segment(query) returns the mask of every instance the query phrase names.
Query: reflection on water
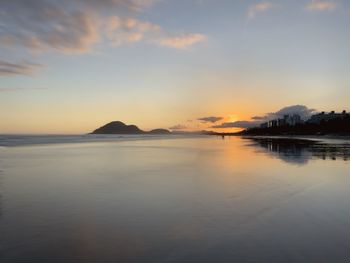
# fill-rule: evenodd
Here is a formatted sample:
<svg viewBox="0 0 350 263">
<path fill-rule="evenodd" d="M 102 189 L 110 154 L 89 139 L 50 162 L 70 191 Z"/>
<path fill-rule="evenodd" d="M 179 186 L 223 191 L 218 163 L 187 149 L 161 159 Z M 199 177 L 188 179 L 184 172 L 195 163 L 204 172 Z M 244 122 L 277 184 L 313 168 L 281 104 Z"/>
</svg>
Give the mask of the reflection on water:
<svg viewBox="0 0 350 263">
<path fill-rule="evenodd" d="M 0 263 L 36 263 L 40 262 L 61 263 L 95 263 L 136 262 L 176 263 L 289 262 L 327 262 L 348 263 L 350 256 L 350 191 L 349 162 L 331 160 L 334 150 L 314 143 L 299 142 L 293 145 L 249 141 L 236 137 L 222 139 L 215 137 L 183 138 L 163 137 L 156 140 L 148 138 L 113 142 L 89 142 L 44 144 L 8 147 L 0 150 L 2 214 L 0 218 Z M 258 148 L 289 160 L 310 160 L 300 167 L 280 160 L 269 154 L 257 154 Z M 345 154 L 337 150 L 335 156 L 337 160 Z M 325 155 L 325 161 L 319 161 L 313 157 Z"/>
<path fill-rule="evenodd" d="M 1 163 L 1 159 L 0 162 L 0 219 L 2 215 L 2 174 Z"/>
<path fill-rule="evenodd" d="M 244 138 L 255 142 L 251 145 L 255 147 L 258 146 L 266 152 L 275 156 L 284 161 L 289 163 L 304 164 L 309 163 L 307 162 L 313 158 L 327 160 L 325 159 L 337 160 L 341 160 L 348 161 L 350 154 L 350 143 L 338 143 L 334 144 L 330 143 L 326 143 L 313 140 L 297 139 L 280 138 L 276 138 L 268 137 L 270 138 L 256 137 L 248 137 Z"/>
</svg>

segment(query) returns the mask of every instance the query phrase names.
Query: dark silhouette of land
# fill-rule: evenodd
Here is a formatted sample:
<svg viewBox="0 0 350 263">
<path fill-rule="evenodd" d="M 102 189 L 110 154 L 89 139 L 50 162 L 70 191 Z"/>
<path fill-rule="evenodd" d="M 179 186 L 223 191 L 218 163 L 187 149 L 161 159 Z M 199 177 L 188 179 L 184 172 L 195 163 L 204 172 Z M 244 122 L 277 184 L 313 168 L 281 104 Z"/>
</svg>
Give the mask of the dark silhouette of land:
<svg viewBox="0 0 350 263">
<path fill-rule="evenodd" d="M 324 112 L 313 115 L 311 118 L 305 121 L 301 120 L 299 116 L 295 115 L 299 121 L 292 122 L 288 122 L 288 115 L 285 115 L 284 119 L 279 119 L 271 120 L 265 123 L 261 123 L 259 127 L 248 128 L 242 131 L 234 133 L 213 133 L 213 135 L 224 136 L 294 136 L 320 136 L 325 135 L 333 137 L 343 136 L 350 136 L 350 114 L 345 111 L 341 113 L 336 113 L 333 111 L 328 114 Z"/>
<path fill-rule="evenodd" d="M 247 129 L 239 134 L 243 135 L 268 135 L 266 136 L 273 135 L 340 135 L 338 136 L 345 135 L 350 135 L 350 115 L 348 114 L 341 118 L 336 118 L 328 120 L 323 120 L 318 123 L 314 123 L 310 122 L 300 123 L 293 126 L 287 125 L 271 127 L 265 127 Z"/>
<path fill-rule="evenodd" d="M 140 129 L 135 125 L 127 125 L 120 121 L 113 121 L 99 128 L 92 132 L 92 134 L 152 134 L 156 135 L 165 134 L 170 134 L 172 133 L 168 130 L 164 129 L 157 129 L 149 131 L 144 131 Z"/>
<path fill-rule="evenodd" d="M 135 125 L 127 125 L 124 123 L 120 121 L 113 121 L 97 129 L 90 134 L 140 134 L 161 135 L 171 135 L 169 134 L 178 135 L 214 135 L 218 134 L 216 132 L 208 131 L 202 130 L 204 131 L 174 131 L 172 132 L 166 129 L 160 128 L 149 131 L 144 131 L 140 129 Z"/>
<path fill-rule="evenodd" d="M 300 120 L 300 116 L 298 122 L 288 122 L 288 118 L 274 120 L 268 121 L 270 122 L 260 124 L 260 127 L 251 128 L 235 133 L 222 133 L 210 131 L 175 131 L 171 132 L 166 129 L 156 129 L 149 131 L 144 131 L 140 129 L 135 125 L 127 125 L 120 121 L 113 121 L 93 131 L 92 134 L 144 134 L 163 135 L 167 134 L 184 135 L 210 135 L 227 136 L 241 135 L 246 136 L 306 136 L 319 136 L 323 135 L 340 136 L 350 136 L 350 114 L 344 111 L 338 114 L 334 112 L 327 114 L 323 112 L 312 116 L 309 120 L 305 121 Z"/>
<path fill-rule="evenodd" d="M 154 135 L 159 134 L 171 134 L 171 132 L 169 130 L 165 129 L 155 129 L 148 132 L 150 134 L 156 134 Z"/>
<path fill-rule="evenodd" d="M 141 134 L 145 133 L 145 132 L 141 130 L 135 125 L 127 125 L 122 122 L 118 121 L 113 121 L 115 122 L 111 122 L 95 130 L 92 134 Z"/>
</svg>

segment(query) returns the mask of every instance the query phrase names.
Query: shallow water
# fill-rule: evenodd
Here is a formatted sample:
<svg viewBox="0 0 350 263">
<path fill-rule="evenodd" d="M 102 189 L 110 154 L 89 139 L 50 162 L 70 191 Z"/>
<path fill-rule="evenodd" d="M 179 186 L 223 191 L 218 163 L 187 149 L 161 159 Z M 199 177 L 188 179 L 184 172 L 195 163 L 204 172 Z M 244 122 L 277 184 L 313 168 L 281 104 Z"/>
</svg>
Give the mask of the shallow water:
<svg viewBox="0 0 350 263">
<path fill-rule="evenodd" d="M 0 262 L 216 262 L 350 262 L 350 179 L 349 144 L 330 144 L 305 141 L 292 141 L 265 139 L 202 137 L 193 138 L 159 137 L 127 140 L 88 140 L 65 143 L 48 144 L 18 143 L 16 147 L 7 147 L 0 149 Z"/>
</svg>

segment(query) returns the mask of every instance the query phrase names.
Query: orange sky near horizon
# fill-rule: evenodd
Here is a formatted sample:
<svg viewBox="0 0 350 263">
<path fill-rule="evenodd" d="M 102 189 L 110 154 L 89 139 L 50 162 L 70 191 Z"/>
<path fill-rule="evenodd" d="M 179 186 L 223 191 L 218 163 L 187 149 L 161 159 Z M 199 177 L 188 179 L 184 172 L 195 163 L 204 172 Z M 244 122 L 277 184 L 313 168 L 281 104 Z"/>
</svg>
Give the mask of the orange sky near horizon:
<svg viewBox="0 0 350 263">
<path fill-rule="evenodd" d="M 127 124 L 134 124 L 145 131 L 157 128 L 183 127 L 186 131 L 203 130 L 213 130 L 223 132 L 234 132 L 240 128 L 213 129 L 214 123 L 202 123 L 197 119 L 205 117 L 223 117 L 214 124 L 239 121 L 250 121 L 253 116 L 263 116 L 291 105 L 301 105 L 321 111 L 349 111 L 350 80 L 349 44 L 350 3 L 333 3 L 332 8 L 315 5 L 313 0 L 297 1 L 283 1 L 279 4 L 262 5 L 255 0 L 239 1 L 193 1 L 155 1 L 123 0 L 123 7 L 116 1 L 67 1 L 63 6 L 53 0 L 34 1 L 30 9 L 22 0 L 10 0 L 0 4 L 6 10 L 0 18 L 1 31 L 0 38 L 0 134 L 86 134 L 112 121 L 121 121 Z M 21 15 L 21 24 L 13 13 Z"/>
</svg>

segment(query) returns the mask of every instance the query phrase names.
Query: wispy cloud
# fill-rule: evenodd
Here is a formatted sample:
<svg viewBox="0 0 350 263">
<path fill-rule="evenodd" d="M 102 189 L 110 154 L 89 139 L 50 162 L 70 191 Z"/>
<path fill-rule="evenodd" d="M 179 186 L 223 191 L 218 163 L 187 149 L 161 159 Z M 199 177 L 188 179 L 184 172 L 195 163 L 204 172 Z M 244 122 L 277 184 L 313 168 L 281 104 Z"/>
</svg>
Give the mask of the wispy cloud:
<svg viewBox="0 0 350 263">
<path fill-rule="evenodd" d="M 59 1 L 53 0 L 1 0 L 0 5 L 0 47 L 8 51 L 17 52 L 29 51 L 26 56 L 32 56 L 32 53 L 55 52 L 66 54 L 80 54 L 94 52 L 98 43 L 104 42 L 114 47 L 143 41 L 150 44 L 179 49 L 185 49 L 205 39 L 204 35 L 193 33 L 176 33 L 151 22 L 138 19 L 140 13 L 159 0 L 63 0 Z M 19 72 L 28 72 L 35 66 L 22 63 L 25 68 L 17 69 L 3 66 L 1 76 L 15 75 Z"/>
<path fill-rule="evenodd" d="M 46 88 L 30 87 L 9 87 L 3 88 L 5 87 L 0 87 L 0 92 L 6 93 L 17 92 L 24 91 L 41 90 L 49 90 Z"/>
<path fill-rule="evenodd" d="M 187 128 L 187 126 L 179 124 L 177 125 L 175 125 L 171 127 L 168 128 L 171 130 L 183 130 Z"/>
<path fill-rule="evenodd" d="M 313 0 L 307 4 L 305 8 L 309 11 L 329 11 L 333 10 L 337 7 L 337 3 L 333 1 L 321 0 Z"/>
<path fill-rule="evenodd" d="M 155 44 L 171 48 L 180 49 L 185 49 L 198 43 L 205 40 L 205 36 L 201 34 L 194 34 L 190 33 L 186 34 L 178 34 L 169 32 L 157 24 L 151 23 L 147 21 L 143 21 L 135 18 L 114 16 L 108 18 L 106 22 L 106 33 L 107 37 L 113 45 L 117 46 L 129 43 L 144 41 Z"/>
<path fill-rule="evenodd" d="M 179 49 L 185 49 L 196 44 L 200 42 L 203 42 L 206 38 L 207 37 L 202 34 L 198 34 L 187 33 L 189 34 L 184 34 L 177 36 L 160 38 L 155 42 L 162 46 Z"/>
<path fill-rule="evenodd" d="M 26 61 L 22 61 L 15 63 L 9 62 L 2 60 L 0 60 L 0 76 L 6 76 L 27 75 L 32 75 L 36 73 L 41 69 L 42 69 L 43 65 Z"/>
<path fill-rule="evenodd" d="M 99 18 L 97 10 L 92 7 L 98 4 L 91 0 L 88 4 L 83 4 L 77 0 L 73 0 L 71 4 L 67 3 L 59 5 L 56 1 L 42 0 L 32 0 L 29 6 L 25 0 L 16 0 L 8 1 L 6 0 L 1 2 L 0 6 L 2 11 L 0 22 L 4 29 L 0 34 L 0 43 L 3 45 L 24 47 L 32 51 L 56 51 L 64 53 L 80 53 L 89 52 L 93 44 L 99 42 Z"/>
<path fill-rule="evenodd" d="M 31 0 L 30 6 L 26 0 L 5 0 L 0 2 L 1 13 L 0 20 L 3 29 L 0 33 L 0 43 L 5 46 L 21 46 L 33 51 L 57 51 L 62 53 L 77 54 L 91 52 L 95 44 L 99 43 L 102 39 L 102 35 L 106 34 L 108 40 L 115 46 L 144 40 L 164 46 L 182 49 L 195 44 L 203 40 L 204 36 L 200 34 L 193 33 L 179 34 L 162 29 L 159 25 L 146 21 L 137 20 L 138 13 L 157 0 L 90 0 L 86 1 L 80 0 L 62 0 L 63 3 L 52 0 Z M 112 12 L 116 15 L 113 16 L 105 15 Z"/>
<path fill-rule="evenodd" d="M 210 116 L 212 117 L 207 117 L 199 118 L 197 119 L 203 123 L 215 123 L 223 119 L 224 118 L 220 117 Z"/>
<path fill-rule="evenodd" d="M 222 129 L 231 128 L 251 128 L 256 126 L 257 124 L 256 122 L 248 121 L 238 121 L 234 122 L 226 122 L 219 125 L 215 125 L 211 127 L 214 128 L 218 128 Z"/>
<path fill-rule="evenodd" d="M 255 18 L 259 13 L 263 13 L 276 7 L 277 6 L 273 3 L 268 1 L 264 1 L 250 6 L 247 13 L 248 18 L 251 19 Z"/>
<path fill-rule="evenodd" d="M 133 18 L 128 17 L 128 18 L 121 17 L 117 16 L 111 16 L 106 21 L 106 33 L 107 37 L 113 45 L 118 46 L 123 44 L 137 42 L 142 40 L 150 35 L 158 33 L 162 30 L 160 26 L 152 23 L 143 21 Z"/>
</svg>

